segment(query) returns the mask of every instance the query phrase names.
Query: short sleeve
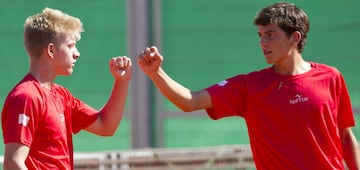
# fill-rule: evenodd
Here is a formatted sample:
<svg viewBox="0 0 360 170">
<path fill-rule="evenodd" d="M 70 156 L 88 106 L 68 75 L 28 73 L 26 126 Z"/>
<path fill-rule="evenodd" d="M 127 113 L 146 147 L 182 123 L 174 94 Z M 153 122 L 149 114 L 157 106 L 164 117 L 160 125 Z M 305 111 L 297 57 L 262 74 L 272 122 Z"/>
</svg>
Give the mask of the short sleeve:
<svg viewBox="0 0 360 170">
<path fill-rule="evenodd" d="M 98 111 L 91 107 L 81 100 L 72 95 L 70 91 L 64 87 L 57 85 L 56 88 L 57 92 L 62 96 L 62 99 L 65 104 L 65 108 L 67 122 L 70 123 L 71 121 L 71 126 L 67 128 L 71 128 L 71 132 L 73 133 L 77 133 L 81 130 L 87 127 L 91 124 L 97 119 L 98 115 Z"/>
<path fill-rule="evenodd" d="M 72 115 L 71 113 L 72 119 L 72 129 L 73 133 L 77 133 L 81 130 L 87 127 L 95 121 L 98 117 L 98 111 L 88 105 L 79 99 L 75 98 L 74 97 L 72 108 Z"/>
<path fill-rule="evenodd" d="M 233 116 L 243 116 L 246 109 L 245 95 L 246 75 L 239 75 L 234 77 L 233 77 L 218 83 L 207 88 L 204 90 L 207 90 L 211 97 L 213 107 L 206 110 L 209 116 L 213 119 L 219 119 L 224 117 Z"/>
<path fill-rule="evenodd" d="M 353 113 L 352 108 L 351 101 L 350 99 L 348 90 L 344 79 L 342 75 L 340 75 L 340 87 L 339 85 L 340 91 L 340 95 L 338 113 L 338 125 L 340 129 L 348 127 L 355 126 L 355 122 Z"/>
<path fill-rule="evenodd" d="M 30 146 L 33 140 L 35 133 L 36 127 L 38 126 L 40 118 L 41 103 L 40 98 L 33 97 L 25 93 L 20 94 L 13 94 L 9 95 L 4 104 L 2 115 L 2 125 L 3 131 L 4 143 L 15 142 L 21 143 L 25 145 Z"/>
</svg>

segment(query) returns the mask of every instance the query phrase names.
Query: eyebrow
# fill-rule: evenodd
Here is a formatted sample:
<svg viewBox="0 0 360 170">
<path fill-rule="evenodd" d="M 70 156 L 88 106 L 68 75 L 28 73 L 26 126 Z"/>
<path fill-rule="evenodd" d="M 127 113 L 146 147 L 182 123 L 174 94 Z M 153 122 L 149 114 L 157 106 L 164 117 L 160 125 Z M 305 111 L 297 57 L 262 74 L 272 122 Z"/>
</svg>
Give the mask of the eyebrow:
<svg viewBox="0 0 360 170">
<path fill-rule="evenodd" d="M 274 30 L 267 30 L 269 31 L 265 31 L 264 34 L 273 33 L 277 31 Z M 262 35 L 260 34 L 262 33 L 258 32 L 259 35 Z"/>
</svg>

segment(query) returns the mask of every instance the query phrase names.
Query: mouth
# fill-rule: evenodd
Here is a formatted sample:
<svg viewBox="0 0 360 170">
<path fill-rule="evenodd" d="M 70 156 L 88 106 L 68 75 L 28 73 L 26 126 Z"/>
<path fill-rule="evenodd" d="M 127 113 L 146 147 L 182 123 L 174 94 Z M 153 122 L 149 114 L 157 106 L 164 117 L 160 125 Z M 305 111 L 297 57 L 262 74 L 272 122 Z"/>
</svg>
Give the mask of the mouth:
<svg viewBox="0 0 360 170">
<path fill-rule="evenodd" d="M 263 54 L 266 55 L 270 54 L 271 53 L 273 52 L 269 50 L 263 50 Z"/>
</svg>

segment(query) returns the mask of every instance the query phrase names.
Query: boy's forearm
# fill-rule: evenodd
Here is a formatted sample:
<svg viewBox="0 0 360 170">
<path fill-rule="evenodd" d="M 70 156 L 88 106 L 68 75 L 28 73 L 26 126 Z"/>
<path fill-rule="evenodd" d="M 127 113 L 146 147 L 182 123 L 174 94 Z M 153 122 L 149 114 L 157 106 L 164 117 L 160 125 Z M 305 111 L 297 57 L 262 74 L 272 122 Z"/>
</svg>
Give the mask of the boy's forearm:
<svg viewBox="0 0 360 170">
<path fill-rule="evenodd" d="M 167 74 L 161 67 L 157 72 L 150 75 L 148 75 L 153 82 L 165 97 L 167 97 L 171 102 L 184 111 L 191 111 L 193 110 L 192 103 L 192 95 L 190 90 L 177 82 L 167 75 Z"/>
<path fill-rule="evenodd" d="M 360 168 L 360 150 L 359 145 L 355 137 L 351 131 L 348 134 L 343 137 L 342 142 L 343 151 L 344 159 L 346 163 L 349 170 L 359 170 Z"/>
<path fill-rule="evenodd" d="M 115 133 L 116 130 L 118 126 L 119 125 L 124 113 L 125 107 L 128 91 L 129 82 L 128 81 L 124 82 L 121 82 L 115 81 L 112 89 L 111 94 L 107 102 L 101 110 L 100 113 L 102 118 L 103 124 L 106 128 L 104 129 L 108 132 L 107 133 L 111 134 Z"/>
</svg>

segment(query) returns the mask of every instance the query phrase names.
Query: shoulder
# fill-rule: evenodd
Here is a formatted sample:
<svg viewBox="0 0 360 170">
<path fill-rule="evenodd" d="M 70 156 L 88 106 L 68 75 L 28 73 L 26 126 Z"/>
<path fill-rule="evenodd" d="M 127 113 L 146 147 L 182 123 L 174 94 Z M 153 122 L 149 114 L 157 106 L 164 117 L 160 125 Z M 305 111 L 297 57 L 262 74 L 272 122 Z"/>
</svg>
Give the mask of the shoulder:
<svg viewBox="0 0 360 170">
<path fill-rule="evenodd" d="M 239 74 L 235 76 L 230 78 L 231 79 L 241 79 L 245 78 L 246 79 L 256 78 L 260 78 L 270 75 L 268 74 L 273 74 L 273 67 L 269 67 L 265 68 L 258 70 L 250 72 L 246 74 Z"/>
<path fill-rule="evenodd" d="M 70 90 L 69 90 L 65 87 L 58 84 L 54 83 L 52 87 L 52 88 L 58 92 L 69 93 L 70 93 Z"/>
<path fill-rule="evenodd" d="M 343 74 L 339 71 L 336 67 L 325 64 L 320 63 L 316 63 L 312 62 L 313 68 L 314 68 L 311 75 L 312 76 L 317 78 L 317 80 L 330 82 L 334 84 L 344 84 L 345 82 Z"/>
<path fill-rule="evenodd" d="M 18 107 L 19 109 L 27 107 L 40 106 L 42 106 L 44 102 L 42 95 L 35 90 L 25 90 L 21 89 L 19 90 L 15 90 L 10 93 L 7 97 L 4 103 L 4 108 L 7 107 Z"/>
<path fill-rule="evenodd" d="M 40 94 L 40 90 L 41 90 L 39 85 L 35 80 L 29 79 L 26 77 L 20 81 L 17 85 L 15 85 L 13 89 L 9 92 L 8 97 L 13 98 L 35 98 L 39 96 Z"/>
<path fill-rule="evenodd" d="M 14 109 L 22 109 L 26 107 L 41 106 L 43 105 L 43 94 L 41 91 L 41 89 L 36 81 L 29 80 L 25 79 L 24 79 L 18 83 L 9 93 L 4 102 L 3 109 L 3 110 Z"/>
<path fill-rule="evenodd" d="M 266 67 L 268 68 L 264 68 L 260 70 L 253 71 L 247 74 L 246 74 L 245 78 L 249 81 L 256 81 L 256 82 L 260 81 L 264 81 L 269 79 L 270 78 L 274 77 L 274 68 L 272 67 Z"/>
<path fill-rule="evenodd" d="M 336 67 L 321 63 L 309 62 L 312 64 L 313 68 L 312 74 L 310 75 L 318 77 L 320 79 L 325 80 L 332 80 L 336 82 L 341 81 L 343 81 L 344 78 L 342 74 Z"/>
<path fill-rule="evenodd" d="M 237 84 L 235 85 L 242 84 L 247 84 L 253 82 L 259 82 L 268 81 L 269 78 L 274 77 L 270 75 L 273 74 L 273 67 L 270 67 L 254 71 L 244 74 L 239 74 L 229 78 L 222 82 L 221 82 L 222 84 L 226 83 L 231 84 Z"/>
<path fill-rule="evenodd" d="M 336 67 L 321 63 L 311 62 L 310 62 L 315 70 L 321 72 L 325 72 L 331 74 L 341 75 L 341 73 Z"/>
<path fill-rule="evenodd" d="M 274 69 L 274 67 L 272 66 L 270 67 L 264 68 L 260 70 L 258 70 L 248 73 L 248 76 L 260 76 L 269 74 L 273 73 Z"/>
</svg>

